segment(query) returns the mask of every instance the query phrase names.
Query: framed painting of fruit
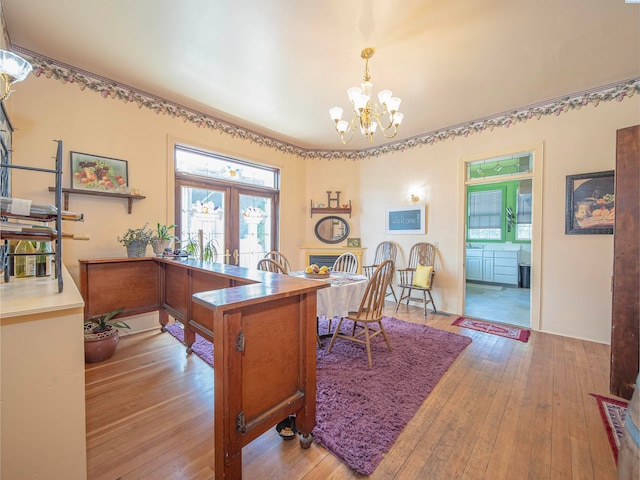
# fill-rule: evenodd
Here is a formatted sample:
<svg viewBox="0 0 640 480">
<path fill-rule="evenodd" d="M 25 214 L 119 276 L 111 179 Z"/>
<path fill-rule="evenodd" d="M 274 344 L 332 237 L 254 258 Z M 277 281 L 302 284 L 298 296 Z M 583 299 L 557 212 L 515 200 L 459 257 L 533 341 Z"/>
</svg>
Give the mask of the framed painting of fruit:
<svg viewBox="0 0 640 480">
<path fill-rule="evenodd" d="M 614 170 L 584 174 L 570 175 L 566 177 L 566 199 L 565 234 L 613 234 L 615 213 Z"/>
<path fill-rule="evenodd" d="M 128 161 L 71 151 L 70 153 L 71 161 L 71 185 L 73 189 L 91 190 L 109 193 L 116 193 L 123 194 L 129 192 L 128 181 Z"/>
</svg>

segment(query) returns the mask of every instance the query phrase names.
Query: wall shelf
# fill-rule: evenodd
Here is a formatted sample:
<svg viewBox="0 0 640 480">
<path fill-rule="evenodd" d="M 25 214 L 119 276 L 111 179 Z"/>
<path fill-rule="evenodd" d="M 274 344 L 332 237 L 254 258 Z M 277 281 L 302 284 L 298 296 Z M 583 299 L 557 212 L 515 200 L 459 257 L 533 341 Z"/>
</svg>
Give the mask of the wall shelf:
<svg viewBox="0 0 640 480">
<path fill-rule="evenodd" d="M 324 214 L 322 215 L 331 214 L 340 214 L 349 215 L 350 219 L 352 210 L 351 205 L 351 201 L 349 201 L 349 206 L 344 208 L 332 207 L 313 207 L 313 201 L 311 201 L 311 205 L 310 209 L 311 217 L 312 218 L 314 214 Z"/>
<path fill-rule="evenodd" d="M 123 198 L 128 200 L 128 213 L 131 214 L 132 212 L 133 200 L 140 200 L 147 197 L 140 195 L 127 194 L 113 193 L 109 193 L 97 191 L 63 188 L 62 191 L 64 199 L 64 210 L 69 210 L 69 194 L 73 194 L 108 197 Z M 49 191 L 55 192 L 55 187 L 49 187 Z"/>
</svg>

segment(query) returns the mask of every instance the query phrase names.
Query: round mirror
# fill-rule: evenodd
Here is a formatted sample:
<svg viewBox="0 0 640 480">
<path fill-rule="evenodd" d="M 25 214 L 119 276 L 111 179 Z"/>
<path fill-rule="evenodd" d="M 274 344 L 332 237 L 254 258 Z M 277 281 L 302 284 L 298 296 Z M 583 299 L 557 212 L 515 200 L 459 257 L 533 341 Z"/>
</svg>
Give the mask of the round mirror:
<svg viewBox="0 0 640 480">
<path fill-rule="evenodd" d="M 333 244 L 342 242 L 348 237 L 350 230 L 349 224 L 342 218 L 335 216 L 327 216 L 318 221 L 315 227 L 315 236 L 321 241 L 325 243 Z"/>
</svg>

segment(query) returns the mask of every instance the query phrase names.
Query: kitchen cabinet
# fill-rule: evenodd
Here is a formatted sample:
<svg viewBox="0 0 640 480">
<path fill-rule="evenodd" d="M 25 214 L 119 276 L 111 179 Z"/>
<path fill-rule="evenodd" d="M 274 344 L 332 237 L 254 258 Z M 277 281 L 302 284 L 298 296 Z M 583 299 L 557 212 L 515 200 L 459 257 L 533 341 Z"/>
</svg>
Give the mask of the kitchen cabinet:
<svg viewBox="0 0 640 480">
<path fill-rule="evenodd" d="M 510 250 L 468 249 L 466 253 L 466 279 L 476 281 L 514 285 L 518 285 L 518 251 Z"/>
<path fill-rule="evenodd" d="M 493 268 L 493 282 L 498 283 L 512 285 L 518 285 L 518 251 L 494 251 Z"/>
</svg>

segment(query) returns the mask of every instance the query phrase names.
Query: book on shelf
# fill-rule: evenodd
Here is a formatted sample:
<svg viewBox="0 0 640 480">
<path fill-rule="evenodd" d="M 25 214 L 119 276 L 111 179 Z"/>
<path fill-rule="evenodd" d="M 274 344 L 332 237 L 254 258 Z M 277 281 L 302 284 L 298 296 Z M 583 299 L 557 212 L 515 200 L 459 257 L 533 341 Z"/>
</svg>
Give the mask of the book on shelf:
<svg viewBox="0 0 640 480">
<path fill-rule="evenodd" d="M 4 197 L 0 197 L 0 216 L 3 216 L 26 219 L 32 219 L 44 221 L 52 221 L 56 219 L 58 214 L 58 209 L 54 205 L 41 203 L 36 203 L 26 199 Z M 63 220 L 78 221 L 84 221 L 83 214 L 66 211 L 61 211 L 60 215 Z"/>
<path fill-rule="evenodd" d="M 41 225 L 32 225 L 9 222 L 0 222 L 0 238 L 4 240 L 27 240 L 44 242 L 58 239 L 58 232 L 53 228 Z M 72 233 L 62 232 L 62 238 L 77 240 L 90 240 L 90 235 L 81 233 Z"/>
</svg>

